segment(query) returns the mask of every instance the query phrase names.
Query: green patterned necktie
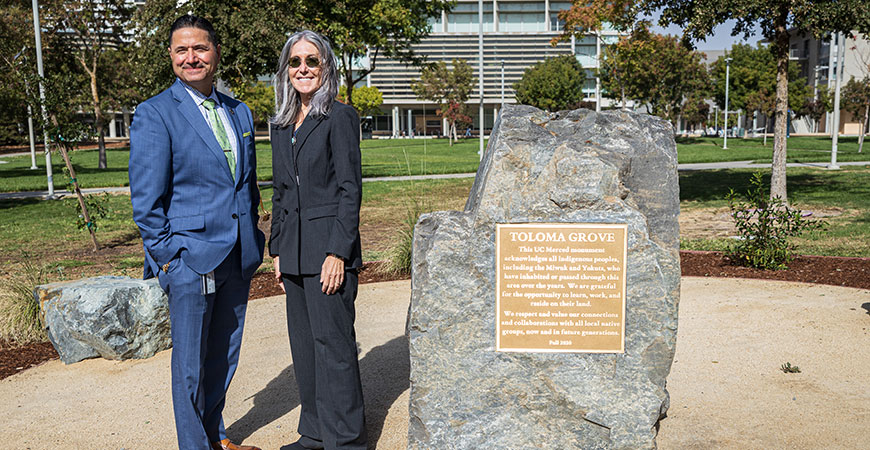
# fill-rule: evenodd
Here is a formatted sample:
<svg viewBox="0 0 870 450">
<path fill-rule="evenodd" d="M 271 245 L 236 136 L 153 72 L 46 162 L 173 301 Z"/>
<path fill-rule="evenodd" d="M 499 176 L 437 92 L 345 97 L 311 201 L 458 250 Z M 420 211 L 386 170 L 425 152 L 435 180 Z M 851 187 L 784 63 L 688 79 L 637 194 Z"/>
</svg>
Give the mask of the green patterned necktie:
<svg viewBox="0 0 870 450">
<path fill-rule="evenodd" d="M 203 101 L 203 105 L 208 111 L 208 117 L 214 134 L 219 144 L 223 150 L 232 176 L 235 177 L 236 162 L 223 122 L 219 116 L 216 108 L 216 104 L 214 100 L 209 98 Z"/>
</svg>

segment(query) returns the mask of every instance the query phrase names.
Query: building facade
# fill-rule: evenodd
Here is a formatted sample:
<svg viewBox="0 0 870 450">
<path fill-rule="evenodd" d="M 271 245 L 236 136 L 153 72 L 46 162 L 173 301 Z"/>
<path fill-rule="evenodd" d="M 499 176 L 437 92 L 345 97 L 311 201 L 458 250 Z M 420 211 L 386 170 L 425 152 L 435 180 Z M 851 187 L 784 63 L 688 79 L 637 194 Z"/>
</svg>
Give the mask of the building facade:
<svg viewBox="0 0 870 450">
<path fill-rule="evenodd" d="M 859 80 L 870 76 L 870 41 L 866 35 L 857 34 L 852 38 L 845 38 L 845 45 L 833 45 L 830 37 L 821 40 L 809 35 L 804 36 L 793 35 L 790 40 L 789 56 L 791 60 L 797 62 L 801 69 L 801 74 L 814 89 L 814 96 L 821 89 L 829 89 L 833 95 L 837 76 L 839 76 L 839 61 L 843 58 L 843 86 L 853 77 Z M 794 131 L 798 133 L 822 132 L 830 134 L 832 130 L 833 114 L 828 112 L 816 125 L 809 117 L 793 121 Z M 837 128 L 840 134 L 855 135 L 860 134 L 861 123 L 847 111 L 842 110 Z"/>
<path fill-rule="evenodd" d="M 486 0 L 483 4 L 483 75 L 484 134 L 490 132 L 501 105 L 515 103 L 514 84 L 519 81 L 527 68 L 547 58 L 573 54 L 586 70 L 586 83 L 583 89 L 584 101 L 597 107 L 610 105 L 609 100 L 601 100 L 599 83 L 594 74 L 604 47 L 618 40 L 618 32 L 607 29 L 597 34 L 563 41 L 554 46 L 549 43 L 560 34 L 563 24 L 558 18 L 559 11 L 569 9 L 572 3 L 544 0 Z M 420 78 L 420 69 L 388 58 L 377 58 L 374 72 L 368 75 L 365 84 L 379 88 L 383 95 L 382 115 L 373 116 L 371 125 L 375 135 L 394 136 L 444 135 L 447 131 L 446 123 L 436 115 L 436 105 L 416 98 L 411 85 Z M 445 61 L 449 66 L 454 58 L 466 60 L 474 72 L 474 88 L 468 101 L 473 121 L 472 132 L 477 135 L 480 124 L 479 115 L 480 94 L 477 81 L 479 66 L 479 21 L 478 2 L 474 0 L 459 0 L 453 9 L 430 21 L 431 31 L 429 36 L 413 47 L 414 52 L 432 62 Z M 364 60 L 360 63 L 365 66 L 371 62 Z"/>
</svg>

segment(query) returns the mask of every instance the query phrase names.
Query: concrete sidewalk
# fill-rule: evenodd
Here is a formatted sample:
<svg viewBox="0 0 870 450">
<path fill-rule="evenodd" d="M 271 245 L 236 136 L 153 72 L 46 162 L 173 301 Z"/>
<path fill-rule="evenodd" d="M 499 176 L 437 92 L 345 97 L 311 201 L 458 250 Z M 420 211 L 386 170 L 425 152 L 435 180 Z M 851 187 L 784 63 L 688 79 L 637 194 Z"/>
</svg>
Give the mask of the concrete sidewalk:
<svg viewBox="0 0 870 450">
<path fill-rule="evenodd" d="M 662 420 L 657 443 L 661 449 L 831 448 L 860 449 L 870 442 L 870 392 L 866 387 L 866 374 L 870 372 L 870 290 L 741 279 L 683 278 L 677 350 L 668 385 L 672 401 L 667 419 Z M 149 359 L 118 362 L 97 359 L 66 366 L 57 359 L 0 381 L 0 441 L 10 448 L 45 449 L 170 449 L 176 447 L 170 397 L 169 376 L 170 350 Z M 277 450 L 295 440 L 299 406 L 286 332 L 283 298 L 275 297 L 250 302 L 239 369 L 229 393 L 224 416 L 231 439 Z M 410 281 L 362 284 L 357 302 L 357 336 L 361 346 L 360 363 L 367 410 L 367 423 L 372 449 L 405 449 L 407 441 L 409 359 L 404 327 L 410 296 Z M 787 375 L 778 369 L 785 362 L 800 366 L 802 373 Z"/>
</svg>

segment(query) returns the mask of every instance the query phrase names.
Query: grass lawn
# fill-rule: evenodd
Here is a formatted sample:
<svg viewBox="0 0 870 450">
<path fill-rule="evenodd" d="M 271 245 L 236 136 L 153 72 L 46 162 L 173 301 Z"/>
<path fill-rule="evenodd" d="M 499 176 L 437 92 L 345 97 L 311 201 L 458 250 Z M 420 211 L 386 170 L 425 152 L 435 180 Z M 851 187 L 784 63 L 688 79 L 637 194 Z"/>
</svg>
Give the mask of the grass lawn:
<svg viewBox="0 0 870 450">
<path fill-rule="evenodd" d="M 362 158 L 362 173 L 364 177 L 371 177 L 476 172 L 479 163 L 478 140 L 462 140 L 451 147 L 446 139 L 389 139 L 385 140 L 364 140 L 361 146 Z M 129 148 L 107 149 L 108 169 L 98 170 L 98 150 L 78 150 L 71 153 L 71 159 L 81 188 L 129 186 L 127 168 L 129 161 Z M 30 170 L 30 156 L 0 158 L 0 192 L 47 190 L 44 157 L 37 160 L 38 170 Z M 256 146 L 257 152 L 257 174 L 260 181 L 272 180 L 272 162 L 271 147 L 268 142 L 258 142 Z M 69 178 L 65 173 L 65 166 L 60 153 L 52 153 L 52 161 L 54 185 L 56 190 L 66 189 Z"/>
<path fill-rule="evenodd" d="M 764 146 L 762 138 L 753 138 L 749 139 L 733 138 L 728 138 L 728 150 L 722 149 L 723 138 L 677 138 L 678 159 L 679 163 L 699 163 L 733 161 L 753 161 L 761 163 L 768 163 L 772 161 L 773 139 L 771 135 Z M 787 162 L 829 162 L 831 158 L 831 137 L 813 137 L 792 137 L 788 139 L 787 148 Z M 858 137 L 841 137 L 838 141 L 838 161 L 842 162 L 851 161 L 870 161 L 870 143 L 866 144 L 864 152 L 858 153 Z"/>
<path fill-rule="evenodd" d="M 127 168 L 129 163 L 129 150 L 125 148 L 107 149 L 107 169 L 97 169 L 98 163 L 98 150 L 77 150 L 69 154 L 81 188 L 128 186 Z M 0 172 L 0 192 L 47 190 L 47 182 L 44 156 L 38 154 L 37 163 L 38 169 L 31 170 L 31 160 L 29 155 L 24 156 L 0 158 Z M 69 179 L 63 159 L 59 152 L 51 152 L 54 187 L 58 190 L 66 189 Z"/>
<path fill-rule="evenodd" d="M 848 167 L 835 171 L 807 168 L 789 168 L 787 174 L 789 203 L 805 211 L 822 210 L 840 210 L 839 214 L 824 219 L 829 223 L 827 232 L 803 236 L 794 240 L 798 253 L 805 254 L 866 257 L 870 256 L 870 169 L 862 166 Z M 745 192 L 753 171 L 744 169 L 688 172 L 680 173 L 681 208 L 685 212 L 701 208 L 722 208 L 728 206 L 724 197 L 732 186 L 739 193 Z M 721 239 L 683 241 L 683 247 L 689 249 L 722 250 L 730 241 Z M 769 170 L 765 170 L 765 183 L 769 186 Z"/>
<path fill-rule="evenodd" d="M 142 248 L 137 229 L 132 221 L 129 196 L 117 194 L 104 202 L 109 216 L 98 220 L 98 240 L 104 248 L 98 253 L 91 252 L 88 233 L 75 227 L 75 200 L 46 201 L 34 199 L 0 201 L 0 274 L 15 271 L 18 263 L 28 258 L 44 264 L 56 277 L 77 277 L 111 273 L 139 276 Z M 808 168 L 792 168 L 788 170 L 788 190 L 791 203 L 804 210 L 830 213 L 828 232 L 809 236 L 795 240 L 799 253 L 841 256 L 870 256 L 870 168 L 861 166 L 832 171 Z M 410 212 L 417 209 L 428 210 L 463 209 L 473 178 L 442 180 L 371 182 L 364 183 L 361 222 L 364 256 L 368 260 L 384 258 L 397 239 L 397 233 Z M 680 173 L 682 218 L 696 213 L 717 212 L 719 221 L 730 226 L 730 219 L 721 211 L 728 208 L 724 197 L 731 187 L 742 193 L 748 186 L 752 170 L 718 170 Z M 683 240 L 682 247 L 688 249 L 721 249 L 732 241 L 722 236 L 703 235 Z M 272 192 L 267 187 L 262 193 L 268 210 Z M 703 232 L 707 224 L 703 218 L 699 224 Z"/>
<path fill-rule="evenodd" d="M 479 163 L 478 141 L 473 139 L 462 140 L 451 147 L 446 139 L 385 139 L 362 141 L 362 173 L 364 177 L 371 177 L 476 172 Z M 722 138 L 678 138 L 677 142 L 679 163 L 692 163 L 748 160 L 765 163 L 771 162 L 772 138 L 765 147 L 760 139 L 729 138 L 729 149 L 722 150 Z M 130 151 L 126 148 L 108 149 L 107 157 L 109 168 L 102 170 L 97 169 L 97 150 L 80 150 L 73 152 L 71 158 L 82 188 L 128 186 L 127 168 Z M 46 179 L 43 159 L 38 160 L 39 170 L 30 170 L 30 156 L 0 158 L 0 187 L 0 192 L 46 190 Z M 819 137 L 795 137 L 789 139 L 788 162 L 830 162 L 830 139 Z M 846 137 L 839 140 L 838 162 L 870 160 L 870 144 L 866 153 L 857 153 L 857 137 Z M 271 145 L 267 142 L 257 142 L 258 180 L 272 180 Z M 60 154 L 53 154 L 54 185 L 57 190 L 66 189 L 68 180 Z"/>
</svg>

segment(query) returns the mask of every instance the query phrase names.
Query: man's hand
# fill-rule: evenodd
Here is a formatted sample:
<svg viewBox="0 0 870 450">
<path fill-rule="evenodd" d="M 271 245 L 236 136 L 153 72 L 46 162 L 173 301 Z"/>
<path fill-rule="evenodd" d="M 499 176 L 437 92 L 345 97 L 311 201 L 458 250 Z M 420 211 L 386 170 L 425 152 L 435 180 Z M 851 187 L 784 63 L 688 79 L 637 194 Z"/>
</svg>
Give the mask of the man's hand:
<svg viewBox="0 0 870 450">
<path fill-rule="evenodd" d="M 277 283 L 281 290 L 286 293 L 284 285 L 282 281 L 282 277 L 280 269 L 279 256 L 274 256 L 273 261 L 274 275 Z"/>
<path fill-rule="evenodd" d="M 322 288 L 322 292 L 328 295 L 335 294 L 343 283 L 344 277 L 345 263 L 343 259 L 334 255 L 328 255 L 323 263 L 321 272 L 320 281 Z"/>
</svg>

